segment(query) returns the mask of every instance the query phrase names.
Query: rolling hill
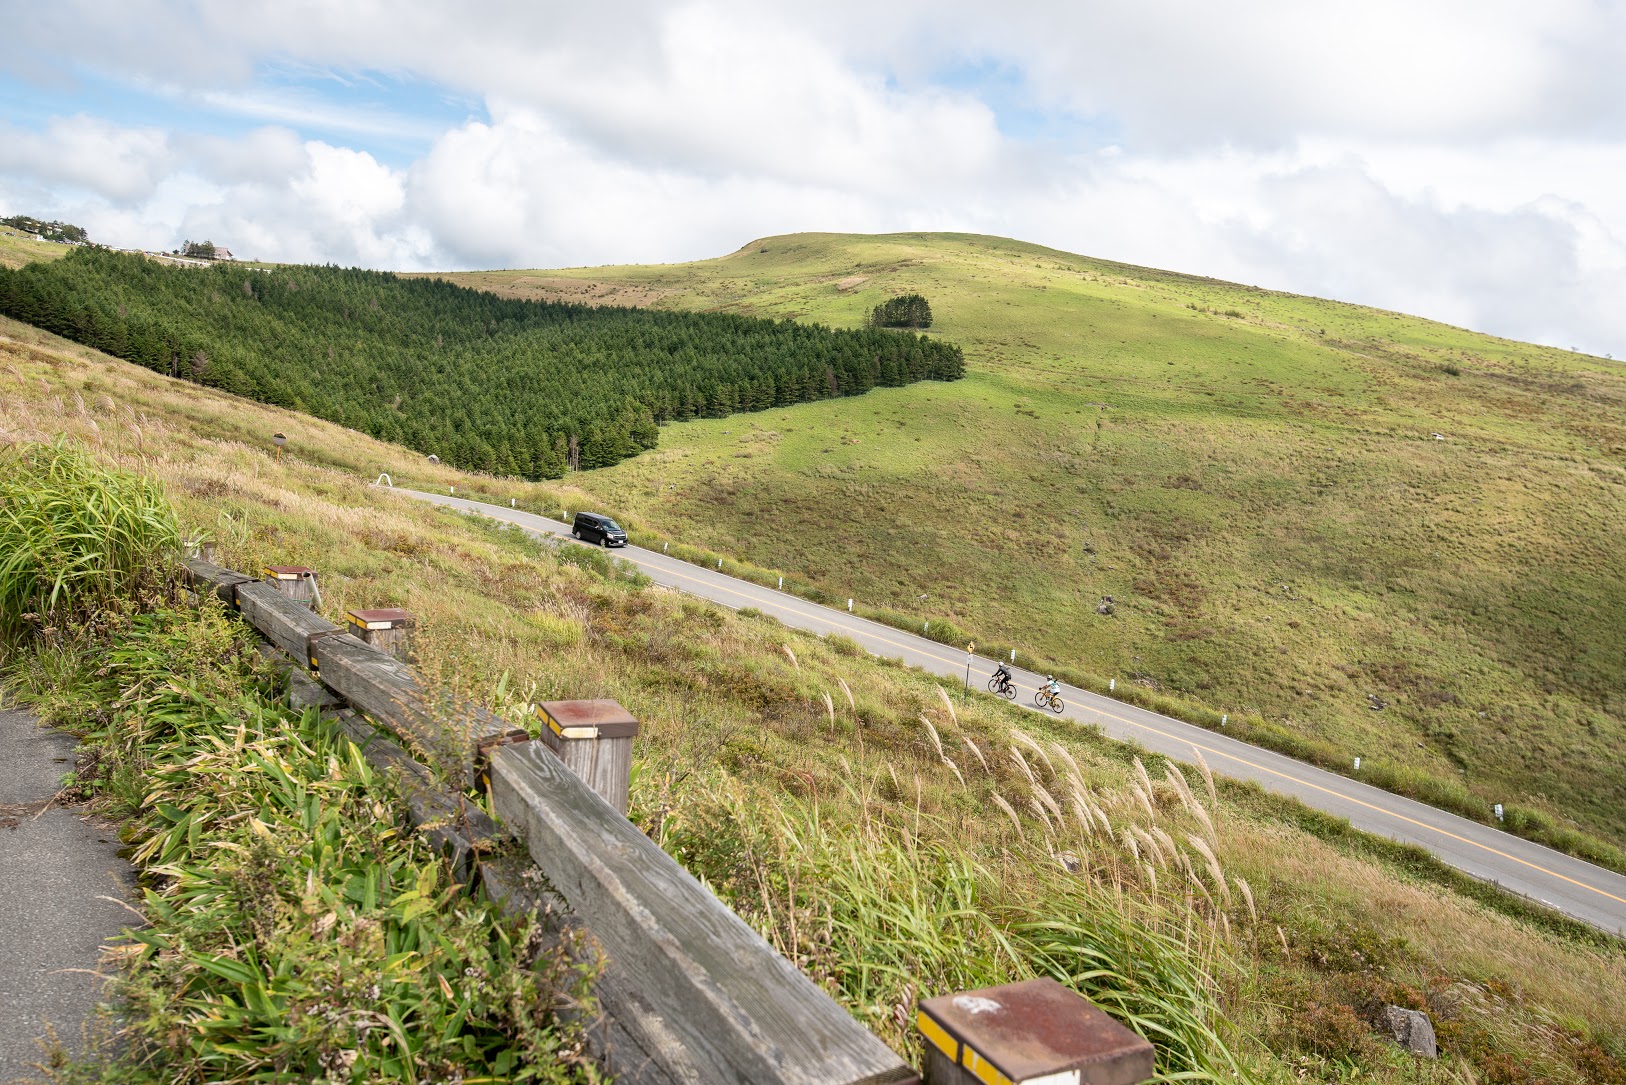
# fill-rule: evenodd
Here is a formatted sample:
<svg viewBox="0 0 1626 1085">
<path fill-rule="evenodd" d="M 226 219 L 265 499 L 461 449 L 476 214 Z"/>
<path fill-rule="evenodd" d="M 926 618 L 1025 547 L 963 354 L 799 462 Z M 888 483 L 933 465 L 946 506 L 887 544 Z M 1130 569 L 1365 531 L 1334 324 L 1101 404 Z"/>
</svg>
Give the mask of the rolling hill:
<svg viewBox="0 0 1626 1085">
<path fill-rule="evenodd" d="M 654 531 L 808 579 L 831 594 L 961 627 L 975 637 L 1211 707 L 1345 764 L 1382 765 L 1402 790 L 1477 809 L 1518 802 L 1542 819 L 1626 842 L 1626 622 L 1626 569 L 1617 552 L 1626 524 L 1626 369 L 1609 361 L 1492 337 L 1390 312 L 1102 261 L 993 237 L 942 235 L 808 235 L 761 239 L 724 258 L 674 265 L 444 275 L 506 296 L 743 313 L 851 327 L 889 295 L 919 292 L 931 302 L 937 334 L 965 347 L 967 379 L 663 428 L 657 451 L 570 480 L 595 501 Z"/>
</svg>

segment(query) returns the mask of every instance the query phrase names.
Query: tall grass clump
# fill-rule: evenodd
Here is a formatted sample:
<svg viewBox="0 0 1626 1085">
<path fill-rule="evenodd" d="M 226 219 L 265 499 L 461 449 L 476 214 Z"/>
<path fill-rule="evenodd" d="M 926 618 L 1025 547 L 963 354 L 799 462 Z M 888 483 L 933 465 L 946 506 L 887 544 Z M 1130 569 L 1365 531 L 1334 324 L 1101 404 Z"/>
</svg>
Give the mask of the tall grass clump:
<svg viewBox="0 0 1626 1085">
<path fill-rule="evenodd" d="M 923 1055 L 913 1029 L 915 1005 L 922 998 L 1049 975 L 1086 996 L 1157 1046 L 1158 1080 L 1248 1082 L 1255 1074 L 1226 1019 L 1224 993 L 1238 969 L 1226 939 L 1215 934 L 1208 921 L 1217 913 L 1200 911 L 1186 891 L 1160 893 L 1114 874 L 1115 847 L 1088 848 L 1077 833 L 1066 836 L 1093 872 L 1073 874 L 1044 847 L 1016 842 L 990 852 L 967 845 L 953 826 L 921 810 L 874 801 L 875 783 L 848 778 L 845 798 L 863 814 L 855 820 L 847 803 L 807 801 L 761 791 L 731 778 L 706 782 L 673 802 L 659 830 L 661 843 L 766 935 L 774 945 L 902 1054 L 917 1061 Z"/>
<path fill-rule="evenodd" d="M 0 446 L 0 639 L 13 640 L 30 628 L 84 624 L 163 580 L 165 566 L 178 555 L 183 541 L 175 514 L 156 480 L 103 465 L 85 451 L 60 443 Z"/>
</svg>

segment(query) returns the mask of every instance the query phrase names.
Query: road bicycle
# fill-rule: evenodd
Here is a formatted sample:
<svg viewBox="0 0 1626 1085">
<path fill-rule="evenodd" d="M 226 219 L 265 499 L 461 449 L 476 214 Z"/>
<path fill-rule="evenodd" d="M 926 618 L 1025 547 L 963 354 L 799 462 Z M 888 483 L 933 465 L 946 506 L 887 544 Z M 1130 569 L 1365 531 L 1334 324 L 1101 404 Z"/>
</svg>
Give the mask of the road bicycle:
<svg viewBox="0 0 1626 1085">
<path fill-rule="evenodd" d="M 1059 695 L 1050 693 L 1048 689 L 1041 687 L 1034 695 L 1033 702 L 1034 706 L 1041 709 L 1047 708 L 1059 715 L 1064 709 L 1064 704 Z"/>
<path fill-rule="evenodd" d="M 1009 700 L 1015 700 L 1017 693 L 1013 680 L 1008 676 L 1001 673 L 990 678 L 987 684 L 988 691 Z"/>
</svg>

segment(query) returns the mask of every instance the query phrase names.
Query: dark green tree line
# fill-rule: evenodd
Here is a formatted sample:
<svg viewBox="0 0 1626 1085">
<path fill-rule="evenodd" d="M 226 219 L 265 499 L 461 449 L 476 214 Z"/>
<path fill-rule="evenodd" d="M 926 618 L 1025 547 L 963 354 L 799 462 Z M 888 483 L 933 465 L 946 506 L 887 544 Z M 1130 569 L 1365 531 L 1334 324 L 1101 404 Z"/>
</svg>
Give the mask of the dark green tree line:
<svg viewBox="0 0 1626 1085">
<path fill-rule="evenodd" d="M 927 379 L 954 380 L 965 371 L 959 347 L 922 337 L 868 329 L 850 331 L 735 315 L 684 313 L 506 299 L 431 279 L 409 279 L 382 272 L 301 265 L 265 272 L 223 265 L 197 269 L 166 267 L 136 255 L 82 249 L 61 260 L 0 271 L 0 312 L 162 373 L 315 415 L 474 470 L 533 478 L 558 477 L 574 463 L 584 469 L 607 466 L 655 445 L 661 422 L 764 409 Z"/>
<path fill-rule="evenodd" d="M 918 294 L 909 294 L 894 297 L 873 309 L 867 318 L 866 325 L 872 327 L 926 329 L 932 325 L 932 313 L 926 298 Z"/>
</svg>

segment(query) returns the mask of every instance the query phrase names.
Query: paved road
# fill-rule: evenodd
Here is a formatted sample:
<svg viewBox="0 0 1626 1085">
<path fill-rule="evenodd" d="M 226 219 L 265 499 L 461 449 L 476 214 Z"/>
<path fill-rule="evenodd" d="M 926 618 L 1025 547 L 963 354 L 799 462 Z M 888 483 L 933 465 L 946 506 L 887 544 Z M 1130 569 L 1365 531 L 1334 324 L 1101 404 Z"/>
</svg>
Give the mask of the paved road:
<svg viewBox="0 0 1626 1085">
<path fill-rule="evenodd" d="M 1446 863 L 1612 933 L 1626 935 L 1626 877 L 1503 832 L 1235 739 L 1100 695 L 1064 685 L 1065 716 L 1097 726 L 1114 738 L 1133 739 L 1148 749 L 1190 763 L 1196 748 L 1218 774 L 1257 782 L 1270 791 L 1297 798 L 1309 806 L 1349 820 L 1355 827 L 1395 840 L 1423 846 Z M 961 683 L 965 678 L 967 654 L 930 640 L 630 545 L 614 552 L 660 583 L 735 608 L 752 607 L 789 625 L 818 634 L 841 633 L 876 654 L 891 657 Z M 539 535 L 569 537 L 566 524 L 530 513 L 455 497 L 398 489 L 397 493 L 513 523 Z M 971 664 L 972 683 L 979 689 L 995 666 L 992 660 L 978 657 Z M 1025 703 L 1041 679 L 1019 667 L 1014 672 Z"/>
<path fill-rule="evenodd" d="M 50 1024 L 64 1045 L 75 1051 L 104 985 L 96 974 L 102 945 L 116 938 L 135 918 L 111 898 L 126 896 L 134 887 L 129 866 L 115 855 L 119 845 L 111 834 L 60 805 L 44 806 L 56 794 L 60 777 L 73 768 L 73 738 L 41 727 L 25 712 L 0 710 L 0 903 L 0 1057 L 0 1083 L 38 1078 L 32 1067 L 44 1057 L 37 1040 Z"/>
</svg>

